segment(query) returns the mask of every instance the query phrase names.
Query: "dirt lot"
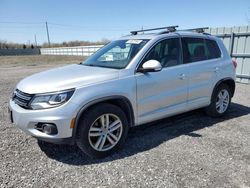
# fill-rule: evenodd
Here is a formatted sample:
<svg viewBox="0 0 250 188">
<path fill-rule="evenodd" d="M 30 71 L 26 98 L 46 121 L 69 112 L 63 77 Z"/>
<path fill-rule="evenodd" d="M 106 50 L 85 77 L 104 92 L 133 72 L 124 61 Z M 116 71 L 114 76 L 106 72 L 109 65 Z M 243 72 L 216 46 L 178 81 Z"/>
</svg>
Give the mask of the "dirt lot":
<svg viewBox="0 0 250 188">
<path fill-rule="evenodd" d="M 29 186 L 38 187 L 92 187 L 101 186 L 124 187 L 250 187 L 250 85 L 237 84 L 236 93 L 229 113 L 223 118 L 215 119 L 208 117 L 200 110 L 187 113 L 170 118 L 148 125 L 132 128 L 124 149 L 110 157 L 100 160 L 94 160 L 81 153 L 75 146 L 58 145 L 38 143 L 34 138 L 25 134 L 9 122 L 7 110 L 8 99 L 12 89 L 19 80 L 34 73 L 64 64 L 79 62 L 83 57 L 37 56 L 25 56 L 21 57 L 0 57 L 0 150 L 0 187 L 25 187 Z"/>
</svg>

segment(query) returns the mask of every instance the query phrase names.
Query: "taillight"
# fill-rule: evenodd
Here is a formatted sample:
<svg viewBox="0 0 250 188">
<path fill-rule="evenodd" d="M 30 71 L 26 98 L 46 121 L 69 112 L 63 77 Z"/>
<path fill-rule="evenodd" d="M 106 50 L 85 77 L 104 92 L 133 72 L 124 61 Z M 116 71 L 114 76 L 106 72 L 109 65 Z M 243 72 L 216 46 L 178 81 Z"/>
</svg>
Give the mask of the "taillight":
<svg viewBox="0 0 250 188">
<path fill-rule="evenodd" d="M 237 62 L 234 60 L 232 60 L 232 62 L 235 69 L 237 66 Z"/>
</svg>

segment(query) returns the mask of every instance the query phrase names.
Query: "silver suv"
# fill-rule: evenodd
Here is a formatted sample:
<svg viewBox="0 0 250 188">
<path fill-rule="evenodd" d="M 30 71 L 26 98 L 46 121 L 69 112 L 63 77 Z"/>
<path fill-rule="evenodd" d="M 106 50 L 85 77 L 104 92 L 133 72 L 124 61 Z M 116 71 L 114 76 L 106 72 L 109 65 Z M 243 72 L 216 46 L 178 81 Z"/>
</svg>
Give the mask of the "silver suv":
<svg viewBox="0 0 250 188">
<path fill-rule="evenodd" d="M 176 26 L 152 29 L 151 30 L 162 29 L 161 33 L 144 34 L 147 30 L 134 31 L 129 35 L 109 43 L 90 57 L 84 62 L 53 69 L 30 76 L 20 81 L 14 90 L 9 106 L 12 121 L 25 132 L 40 140 L 47 142 L 77 144 L 82 151 L 93 157 L 104 157 L 114 152 L 124 144 L 129 128 L 195 109 L 204 108 L 208 115 L 216 117 L 226 114 L 235 90 L 235 72 L 236 64 L 230 57 L 221 40 L 204 32 L 203 28 L 184 31 L 177 31 Z"/>
</svg>

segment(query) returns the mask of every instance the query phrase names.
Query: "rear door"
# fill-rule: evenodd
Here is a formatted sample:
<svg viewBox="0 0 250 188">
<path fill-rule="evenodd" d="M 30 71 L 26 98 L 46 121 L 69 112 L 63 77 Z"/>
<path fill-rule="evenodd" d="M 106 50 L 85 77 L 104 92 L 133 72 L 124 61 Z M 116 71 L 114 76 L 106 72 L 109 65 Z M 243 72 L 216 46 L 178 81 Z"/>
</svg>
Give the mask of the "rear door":
<svg viewBox="0 0 250 188">
<path fill-rule="evenodd" d="M 210 103 L 211 94 L 214 86 L 217 80 L 218 75 L 220 72 L 220 65 L 221 67 L 220 58 L 221 54 L 215 41 L 202 38 L 183 37 L 182 40 L 183 55 L 184 63 L 189 65 L 188 93 L 188 108 L 193 109 L 205 106 Z"/>
</svg>

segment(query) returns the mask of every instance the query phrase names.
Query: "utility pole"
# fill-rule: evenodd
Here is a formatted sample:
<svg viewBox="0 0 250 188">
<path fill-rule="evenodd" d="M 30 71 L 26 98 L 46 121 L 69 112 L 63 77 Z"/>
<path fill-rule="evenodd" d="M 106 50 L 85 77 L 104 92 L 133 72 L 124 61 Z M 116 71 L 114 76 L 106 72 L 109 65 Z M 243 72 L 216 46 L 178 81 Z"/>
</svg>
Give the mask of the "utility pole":
<svg viewBox="0 0 250 188">
<path fill-rule="evenodd" d="M 46 23 L 46 30 L 47 32 L 48 44 L 50 48 L 50 41 L 49 34 L 47 20 Z"/>
<path fill-rule="evenodd" d="M 37 44 L 36 35 L 34 35 L 35 43 L 35 44 L 37 48 Z"/>
</svg>

